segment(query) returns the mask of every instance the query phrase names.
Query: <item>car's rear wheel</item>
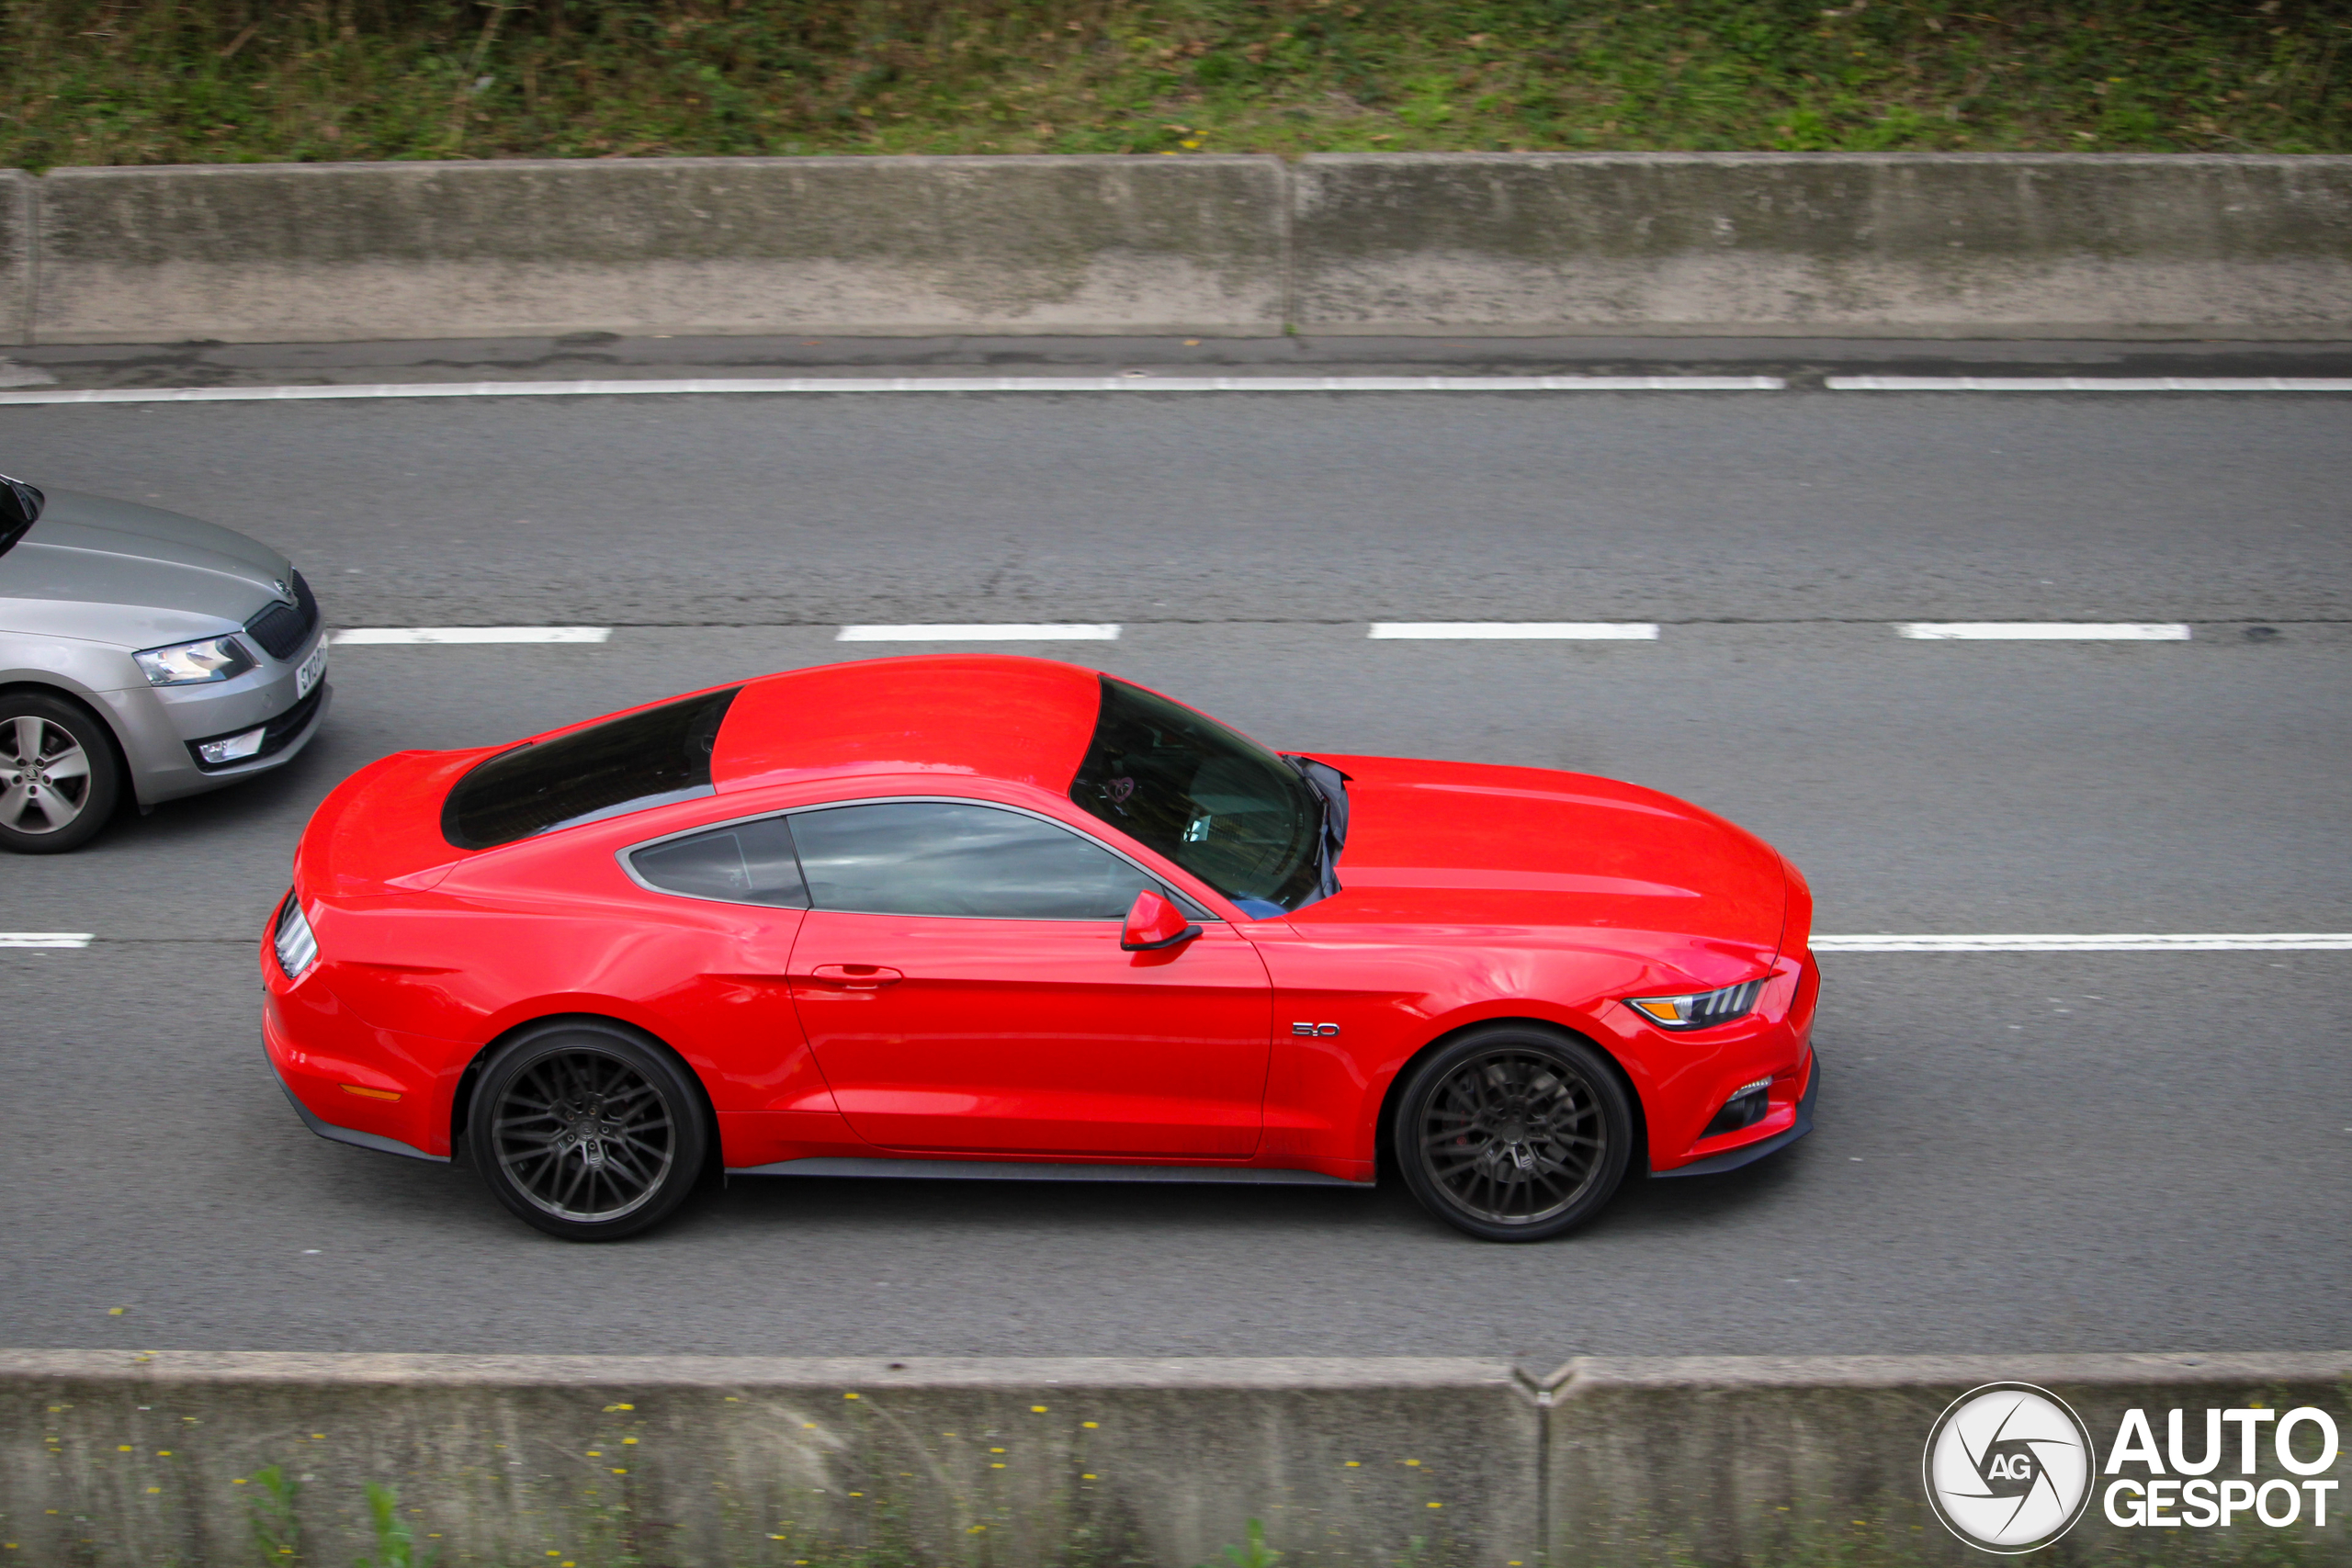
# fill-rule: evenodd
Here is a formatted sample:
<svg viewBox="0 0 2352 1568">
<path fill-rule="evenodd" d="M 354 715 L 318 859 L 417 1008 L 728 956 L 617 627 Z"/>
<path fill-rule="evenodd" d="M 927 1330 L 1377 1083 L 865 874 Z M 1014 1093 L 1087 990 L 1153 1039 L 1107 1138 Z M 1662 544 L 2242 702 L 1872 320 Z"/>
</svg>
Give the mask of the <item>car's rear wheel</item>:
<svg viewBox="0 0 2352 1568">
<path fill-rule="evenodd" d="M 700 1177 L 709 1145 L 704 1100 L 690 1078 L 660 1048 L 618 1025 L 570 1021 L 530 1031 L 501 1047 L 479 1076 L 468 1116 L 467 1137 L 470 1158 L 501 1201 L 524 1221 L 555 1236 L 582 1241 L 616 1240 L 642 1232 L 669 1216 L 689 1194 Z"/>
<path fill-rule="evenodd" d="M 19 853 L 60 853 L 76 848 L 96 834 L 114 814 L 123 777 L 109 738 L 99 720 L 76 704 L 36 691 L 20 689 L 0 694 L 0 847 Z"/>
<path fill-rule="evenodd" d="M 1633 1122 L 1628 1097 L 1615 1075 L 1591 1046 L 1536 1027 L 1506 1024 L 1473 1030 L 1435 1053 L 1414 1071 L 1399 1098 L 1393 1128 L 1395 1150 L 1409 1190 L 1434 1214 L 1473 1236 L 1499 1241 L 1534 1241 L 1559 1235 L 1589 1221 L 1614 1194 L 1629 1160 Z"/>
</svg>

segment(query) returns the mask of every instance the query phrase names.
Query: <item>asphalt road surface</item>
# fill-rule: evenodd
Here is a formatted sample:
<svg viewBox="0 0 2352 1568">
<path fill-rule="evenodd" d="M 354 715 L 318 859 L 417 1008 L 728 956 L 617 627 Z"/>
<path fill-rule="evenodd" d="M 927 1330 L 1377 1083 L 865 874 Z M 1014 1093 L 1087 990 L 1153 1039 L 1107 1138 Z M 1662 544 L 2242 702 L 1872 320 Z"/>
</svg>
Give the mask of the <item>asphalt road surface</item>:
<svg viewBox="0 0 2352 1568">
<path fill-rule="evenodd" d="M 337 648 L 331 732 L 271 779 L 126 820 L 78 855 L 0 863 L 0 929 L 97 932 L 84 951 L 0 951 L 0 1060 L 11 1133 L 0 1142 L 0 1340 L 13 1346 L 820 1354 L 1501 1355 L 1547 1366 L 1570 1354 L 2335 1349 L 2352 1343 L 2352 1111 L 2343 1021 L 2352 953 L 1829 955 L 1818 1040 L 1827 1070 L 1815 1136 L 1731 1177 L 1632 1184 L 1600 1223 L 1572 1240 L 1521 1248 L 1475 1244 L 1420 1214 L 1405 1193 L 740 1179 L 647 1239 L 594 1249 L 547 1240 L 503 1216 L 469 1174 L 321 1143 L 290 1115 L 259 1054 L 254 940 L 307 812 L 339 777 L 390 749 L 480 744 L 748 672 L 919 649 L 833 640 L 846 622 L 1120 622 L 1119 641 L 996 646 L 1080 660 L 1153 682 L 1288 749 L 1380 751 L 1583 769 L 1664 787 L 1753 826 L 1807 871 L 1825 932 L 2352 931 L 2352 397 L 1838 394 L 1803 387 L 1770 394 L 837 396 L 0 408 L 0 469 L 208 515 L 287 548 L 343 626 L 586 624 L 615 628 L 604 644 Z M 1901 639 L 1890 622 L 1992 619 L 2191 622 L 2189 642 L 1956 643 Z M 1656 620 L 1656 642 L 1372 641 L 1373 620 Z"/>
</svg>

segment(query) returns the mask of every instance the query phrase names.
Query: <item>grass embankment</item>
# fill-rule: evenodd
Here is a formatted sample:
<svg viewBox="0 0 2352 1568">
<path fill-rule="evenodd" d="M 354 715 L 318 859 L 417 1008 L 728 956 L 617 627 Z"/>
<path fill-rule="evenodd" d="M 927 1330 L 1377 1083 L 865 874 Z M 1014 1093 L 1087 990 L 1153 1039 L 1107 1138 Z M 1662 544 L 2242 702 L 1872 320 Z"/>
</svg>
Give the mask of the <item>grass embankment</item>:
<svg viewBox="0 0 2352 1568">
<path fill-rule="evenodd" d="M 2352 152 L 2352 9 L 2338 0 L 2081 0 L 1962 6 L 1915 0 L 1690 0 L 1662 5 L 1586 0 L 0 0 L 0 165 L 661 154 L 1128 152 L 1616 149 Z"/>
</svg>

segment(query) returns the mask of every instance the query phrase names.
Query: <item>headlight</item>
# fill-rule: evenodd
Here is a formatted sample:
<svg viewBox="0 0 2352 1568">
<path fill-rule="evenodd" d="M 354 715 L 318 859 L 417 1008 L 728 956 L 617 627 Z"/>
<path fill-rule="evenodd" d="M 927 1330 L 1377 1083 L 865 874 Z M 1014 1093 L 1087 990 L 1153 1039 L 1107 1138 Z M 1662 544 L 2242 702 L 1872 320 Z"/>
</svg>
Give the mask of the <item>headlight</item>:
<svg viewBox="0 0 2352 1568">
<path fill-rule="evenodd" d="M 1660 1028 L 1679 1032 L 1702 1029 L 1732 1021 L 1748 1013 L 1756 1004 L 1767 977 L 1759 978 L 1706 993 L 1626 999 L 1627 1004 Z"/>
<path fill-rule="evenodd" d="M 319 952 L 315 938 L 301 909 L 298 895 L 289 892 L 281 909 L 274 932 L 273 944 L 278 963 L 289 980 L 297 980 L 318 961 Z"/>
<path fill-rule="evenodd" d="M 223 636 L 137 652 L 132 657 L 152 685 L 160 687 L 225 681 L 256 668 L 254 659 L 233 636 Z"/>
</svg>

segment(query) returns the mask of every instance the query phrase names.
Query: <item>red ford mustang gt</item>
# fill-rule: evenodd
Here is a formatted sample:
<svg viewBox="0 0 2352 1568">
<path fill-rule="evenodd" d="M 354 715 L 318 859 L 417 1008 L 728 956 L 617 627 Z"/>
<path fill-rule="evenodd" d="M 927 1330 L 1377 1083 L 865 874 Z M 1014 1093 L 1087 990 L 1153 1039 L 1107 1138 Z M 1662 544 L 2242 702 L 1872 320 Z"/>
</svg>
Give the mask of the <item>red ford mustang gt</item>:
<svg viewBox="0 0 2352 1568">
<path fill-rule="evenodd" d="M 1064 663 L 1000 657 L 927 657 L 845 663 L 758 678 L 480 751 L 397 753 L 353 775 L 314 814 L 264 943 L 266 1051 L 301 1119 L 328 1139 L 438 1162 L 459 1146 L 515 1215 L 560 1237 L 616 1239 L 667 1216 L 705 1172 L 1371 1184 L 1385 1155 L 1431 1213 L 1476 1237 L 1534 1241 L 1591 1218 L 1638 1157 L 1655 1176 L 1726 1171 L 1805 1134 L 1819 1077 L 1808 1039 L 1818 989 L 1805 883 L 1770 846 L 1720 818 L 1648 789 L 1564 772 L 1367 757 L 1281 755 L 1148 689 Z"/>
</svg>

